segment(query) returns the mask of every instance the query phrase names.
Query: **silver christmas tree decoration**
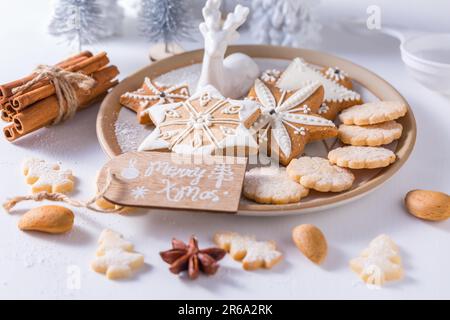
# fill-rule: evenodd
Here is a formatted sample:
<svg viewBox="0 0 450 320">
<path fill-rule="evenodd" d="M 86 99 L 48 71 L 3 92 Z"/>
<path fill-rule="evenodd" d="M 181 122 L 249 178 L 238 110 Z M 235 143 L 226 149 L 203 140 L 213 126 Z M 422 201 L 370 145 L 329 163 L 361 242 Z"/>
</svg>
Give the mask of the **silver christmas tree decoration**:
<svg viewBox="0 0 450 320">
<path fill-rule="evenodd" d="M 256 41 L 269 44 L 298 47 L 311 44 L 318 41 L 321 38 L 319 33 L 321 26 L 314 17 L 312 9 L 318 2 L 314 0 L 252 0 L 252 12 L 250 24 L 250 28 Z"/>
<path fill-rule="evenodd" d="M 101 39 L 109 37 L 117 32 L 120 25 L 123 13 L 118 6 L 117 0 L 59 0 L 56 4 L 51 22 L 49 26 L 49 33 L 52 35 L 65 38 L 71 44 L 75 44 L 80 52 L 83 46 L 95 43 Z"/>
<path fill-rule="evenodd" d="M 193 29 L 191 6 L 191 1 L 187 0 L 141 0 L 141 8 L 139 14 L 139 19 L 141 35 L 152 43 L 163 43 L 167 52 L 170 44 L 178 41 L 191 39 L 191 33 Z"/>
</svg>

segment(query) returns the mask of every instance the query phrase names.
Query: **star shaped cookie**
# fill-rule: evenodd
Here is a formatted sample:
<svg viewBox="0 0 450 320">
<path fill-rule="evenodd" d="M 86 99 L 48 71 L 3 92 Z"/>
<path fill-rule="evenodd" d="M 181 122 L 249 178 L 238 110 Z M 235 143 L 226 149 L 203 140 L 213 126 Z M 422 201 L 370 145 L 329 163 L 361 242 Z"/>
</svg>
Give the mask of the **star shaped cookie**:
<svg viewBox="0 0 450 320">
<path fill-rule="evenodd" d="M 249 99 L 259 102 L 262 114 L 253 127 L 257 134 L 260 145 L 260 150 L 264 151 L 271 156 L 277 156 L 281 164 L 288 165 L 291 160 L 301 155 L 306 144 L 311 141 L 333 137 L 337 136 L 337 128 L 333 122 L 314 113 L 317 112 L 322 102 L 324 93 L 322 85 L 317 81 L 313 81 L 298 90 L 291 91 L 280 89 L 274 84 L 264 82 L 258 79 L 249 94 Z"/>
<path fill-rule="evenodd" d="M 237 152 L 256 153 L 258 146 L 249 129 L 261 113 L 256 102 L 247 100 L 233 100 L 224 98 L 213 86 L 207 86 L 186 101 L 176 103 L 155 105 L 148 110 L 151 120 L 156 124 L 156 128 L 144 141 L 139 148 L 140 152 L 153 150 L 166 151 L 170 150 L 177 153 L 186 154 L 225 154 L 230 155 L 230 150 L 233 154 Z"/>
<path fill-rule="evenodd" d="M 353 84 L 347 73 L 343 70 L 337 67 L 326 67 L 321 70 L 322 74 L 327 78 L 333 81 L 350 90 L 354 89 L 353 88 Z"/>
<path fill-rule="evenodd" d="M 150 78 L 146 77 L 141 88 L 136 91 L 123 94 L 120 99 L 121 104 L 137 113 L 137 117 L 140 124 L 151 124 L 151 120 L 148 114 L 149 107 L 159 104 L 165 104 L 183 101 L 189 98 L 189 89 L 187 84 L 180 84 L 172 86 L 165 86 L 151 80 Z"/>
<path fill-rule="evenodd" d="M 309 65 L 300 58 L 296 57 L 277 82 L 278 87 L 285 90 L 296 90 L 305 86 L 306 83 L 313 81 L 318 81 L 323 85 L 325 93 L 323 103 L 318 111 L 318 114 L 330 120 L 334 120 L 339 112 L 354 105 L 358 105 L 362 103 L 361 97 L 357 92 L 350 90 L 339 83 L 325 74 Z"/>
</svg>

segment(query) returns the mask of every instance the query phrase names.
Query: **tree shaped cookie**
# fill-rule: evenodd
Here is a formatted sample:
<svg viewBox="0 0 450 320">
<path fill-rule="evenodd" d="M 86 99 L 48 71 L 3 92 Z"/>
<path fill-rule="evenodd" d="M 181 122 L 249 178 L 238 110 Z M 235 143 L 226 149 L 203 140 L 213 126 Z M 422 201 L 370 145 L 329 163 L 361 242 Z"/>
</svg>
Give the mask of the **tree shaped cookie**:
<svg viewBox="0 0 450 320">
<path fill-rule="evenodd" d="M 324 100 L 318 112 L 318 114 L 330 120 L 334 120 L 339 112 L 345 109 L 362 103 L 361 96 L 357 93 L 348 89 L 337 82 L 324 75 L 321 71 L 314 68 L 298 57 L 291 64 L 281 76 L 277 84 L 278 87 L 285 90 L 296 90 L 303 87 L 308 83 L 312 81 L 318 81 L 323 85 L 325 92 Z"/>
<path fill-rule="evenodd" d="M 111 230 L 104 230 L 101 234 L 99 240 L 99 246 L 96 255 L 97 257 L 92 261 L 91 266 L 94 271 L 106 274 L 108 279 L 116 279 L 131 277 L 132 272 L 142 267 L 144 263 L 144 255 L 134 252 L 134 246 L 129 242 L 125 241 L 121 235 Z"/>
<path fill-rule="evenodd" d="M 337 136 L 337 129 L 334 123 L 314 113 L 318 110 L 323 99 L 323 88 L 318 81 L 314 81 L 307 84 L 299 90 L 289 91 L 280 89 L 274 84 L 266 83 L 258 79 L 249 94 L 249 98 L 259 103 L 261 108 L 262 114 L 253 127 L 257 133 L 261 150 L 272 156 L 277 156 L 281 164 L 286 165 L 293 159 L 299 156 L 303 151 L 305 146 L 309 141 L 329 138 Z"/>
<path fill-rule="evenodd" d="M 60 165 L 48 163 L 44 160 L 32 158 L 24 161 L 23 166 L 23 173 L 26 178 L 26 182 L 32 186 L 32 192 L 36 193 L 45 191 L 51 193 L 70 193 L 74 187 L 74 178 L 71 170 L 61 170 Z"/>
<path fill-rule="evenodd" d="M 252 237 L 244 236 L 231 232 L 226 232 L 224 233 L 217 233 L 214 237 L 215 243 L 221 248 L 229 252 L 232 258 L 238 261 L 242 261 L 243 268 L 246 270 L 253 270 L 261 268 L 265 268 L 269 269 L 271 268 L 282 260 L 282 253 L 276 249 L 276 244 L 272 241 L 257 241 Z"/>
<path fill-rule="evenodd" d="M 172 86 L 165 86 L 151 80 L 150 78 L 146 77 L 141 88 L 136 91 L 123 94 L 120 99 L 120 103 L 130 109 L 136 112 L 140 124 L 150 124 L 151 121 L 147 111 L 151 107 L 157 104 L 165 104 L 183 101 L 189 98 L 189 89 L 187 84 L 180 84 Z"/>
<path fill-rule="evenodd" d="M 170 104 L 155 105 L 148 110 L 151 119 L 156 124 L 156 128 L 144 141 L 139 148 L 140 151 L 158 150 L 163 151 L 171 151 L 184 154 L 217 154 L 224 151 L 245 150 L 252 149 L 254 153 L 257 148 L 257 144 L 248 128 L 254 123 L 260 113 L 257 102 L 225 99 L 213 86 L 206 86 L 186 101 Z"/>
<path fill-rule="evenodd" d="M 350 266 L 351 270 L 358 274 L 361 279 L 368 284 L 380 286 L 384 284 L 387 281 L 400 280 L 403 276 L 403 270 L 398 248 L 391 238 L 386 235 L 381 235 L 370 242 L 369 247 L 362 251 L 360 256 L 350 261 Z"/>
</svg>

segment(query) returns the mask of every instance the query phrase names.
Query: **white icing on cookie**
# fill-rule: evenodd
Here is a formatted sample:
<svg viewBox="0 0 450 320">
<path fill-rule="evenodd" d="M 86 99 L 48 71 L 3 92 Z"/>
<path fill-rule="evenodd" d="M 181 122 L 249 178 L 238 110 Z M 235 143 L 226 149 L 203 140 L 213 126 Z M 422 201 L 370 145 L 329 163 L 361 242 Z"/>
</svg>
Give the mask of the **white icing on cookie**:
<svg viewBox="0 0 450 320">
<path fill-rule="evenodd" d="M 325 92 L 325 102 L 340 102 L 353 100 L 354 101 L 360 100 L 361 96 L 357 93 L 346 88 L 325 76 L 319 71 L 310 66 L 300 58 L 295 58 L 287 69 L 281 76 L 277 83 L 278 87 L 285 90 L 296 90 L 303 87 L 311 81 L 318 81 L 324 86 Z"/>
<path fill-rule="evenodd" d="M 59 164 L 52 164 L 40 159 L 31 158 L 26 160 L 23 164 L 23 172 L 27 179 L 27 183 L 31 184 L 33 188 L 33 192 L 38 192 L 42 191 L 67 193 L 72 191 L 74 185 L 72 171 L 70 170 L 61 170 Z"/>
</svg>

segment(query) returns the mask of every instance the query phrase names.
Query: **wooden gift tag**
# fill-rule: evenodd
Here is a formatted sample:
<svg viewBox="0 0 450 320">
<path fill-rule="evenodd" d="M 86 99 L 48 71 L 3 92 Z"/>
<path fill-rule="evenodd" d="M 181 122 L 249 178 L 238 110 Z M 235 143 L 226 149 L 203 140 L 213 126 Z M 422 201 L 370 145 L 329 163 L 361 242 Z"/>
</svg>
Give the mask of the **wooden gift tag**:
<svg viewBox="0 0 450 320">
<path fill-rule="evenodd" d="M 103 190 L 108 174 L 112 174 L 113 178 L 104 198 L 113 203 L 121 206 L 199 210 L 236 213 L 238 209 L 247 163 L 247 158 L 240 158 L 219 156 L 189 155 L 181 155 L 173 153 L 145 152 L 131 152 L 116 157 L 106 164 L 101 171 L 97 182 L 99 190 Z"/>
</svg>

